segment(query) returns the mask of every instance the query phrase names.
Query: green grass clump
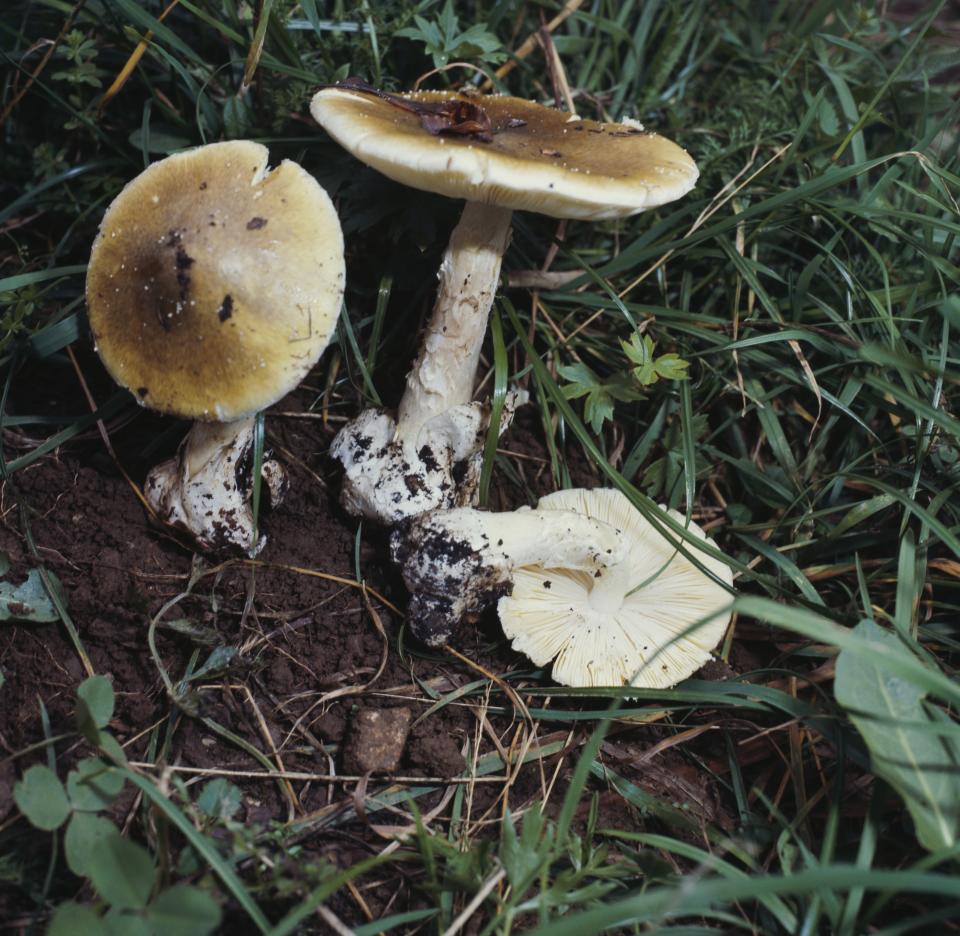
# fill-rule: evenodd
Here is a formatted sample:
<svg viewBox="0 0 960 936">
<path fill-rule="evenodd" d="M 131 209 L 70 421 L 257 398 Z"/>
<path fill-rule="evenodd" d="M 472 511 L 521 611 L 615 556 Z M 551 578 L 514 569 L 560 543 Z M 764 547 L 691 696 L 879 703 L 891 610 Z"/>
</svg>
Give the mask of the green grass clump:
<svg viewBox="0 0 960 936">
<path fill-rule="evenodd" d="M 592 0 L 569 8 L 551 36 L 580 114 L 605 119 L 635 118 L 686 146 L 702 169 L 697 190 L 678 203 L 628 221 L 567 225 L 520 214 L 504 270 L 539 270 L 551 245 L 558 247 L 552 269 L 578 274 L 560 288 L 501 291 L 490 342 L 488 388 L 524 381 L 543 433 L 553 485 L 570 486 L 572 472 L 621 489 L 647 514 L 653 501 L 681 509 L 709 529 L 737 571 L 736 619 L 722 653 L 752 647 L 757 666 L 725 682 L 690 681 L 669 692 L 548 690 L 515 673 L 531 725 L 524 757 L 566 755 L 563 789 L 543 815 L 537 797 L 505 801 L 485 828 L 469 822 L 469 783 L 456 784 L 442 816 L 422 805 L 437 786 L 399 783 L 370 796 L 365 817 L 402 805 L 416 815 L 416 834 L 347 872 L 310 858 L 300 843 L 357 818 L 340 812 L 256 835 L 221 812 L 201 817 L 186 787 L 122 768 L 154 807 L 141 831 L 161 854 L 158 882 L 218 872 L 203 885 L 262 932 L 305 931 L 352 880 L 402 878 L 422 900 L 354 931 L 456 932 L 474 912 L 484 933 L 529 929 L 553 936 L 664 926 L 685 933 L 899 933 L 929 930 L 960 918 L 960 732 L 956 726 L 960 540 L 960 417 L 953 413 L 960 345 L 957 23 L 943 3 L 914 17 L 895 4 Z M 223 138 L 253 138 L 310 169 L 336 199 L 348 241 L 348 294 L 338 347 L 324 359 L 332 413 L 349 417 L 369 402 L 394 402 L 417 336 L 396 310 L 425 308 L 455 205 L 398 187 L 354 163 L 310 122 L 305 106 L 316 87 L 356 74 L 389 89 L 408 88 L 424 72 L 462 58 L 491 72 L 505 62 L 515 66 L 495 85 L 517 95 L 550 99 L 555 92 L 541 51 L 513 53 L 564 5 L 554 2 L 235 0 L 14 2 L 0 13 L 3 62 L 0 233 L 0 357 L 4 430 L 28 428 L 38 444 L 3 455 L 6 481 L 104 419 L 134 410 L 124 393 L 108 399 L 96 414 L 9 415 L 5 405 L 38 358 L 56 360 L 85 340 L 83 269 L 100 214 L 125 181 L 165 153 Z M 722 802 L 712 813 L 652 792 L 623 776 L 617 732 L 651 720 Z M 0 873 L 48 913 L 57 860 L 21 866 L 6 838 Z M 484 475 L 517 503 L 536 500 L 516 460 L 489 444 Z M 457 697 L 512 714 L 519 707 L 504 683 L 472 677 Z M 723 736 L 726 756 L 707 760 L 689 742 L 700 727 Z M 603 803 L 644 818 L 640 834 L 605 823 Z M 477 754 L 471 779 L 512 769 L 498 753 Z M 483 79 L 468 68 L 436 74 L 433 87 Z M 165 849 L 184 834 L 192 859 L 177 867 Z M 267 923 L 262 897 L 285 907 Z"/>
</svg>

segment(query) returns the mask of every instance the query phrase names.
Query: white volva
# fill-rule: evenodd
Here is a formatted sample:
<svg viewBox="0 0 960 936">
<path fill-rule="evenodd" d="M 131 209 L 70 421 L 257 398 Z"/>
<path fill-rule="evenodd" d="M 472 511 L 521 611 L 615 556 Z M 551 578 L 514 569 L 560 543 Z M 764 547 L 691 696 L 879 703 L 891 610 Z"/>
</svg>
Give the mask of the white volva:
<svg viewBox="0 0 960 936">
<path fill-rule="evenodd" d="M 483 451 L 490 413 L 488 405 L 470 402 L 489 312 L 496 292 L 502 258 L 509 235 L 511 211 L 469 202 L 451 237 L 440 268 L 438 294 L 418 358 L 409 373 L 396 420 L 383 411 L 367 410 L 337 433 L 330 454 L 344 465 L 345 473 L 341 498 L 349 512 L 386 524 L 436 508 L 475 504 Z M 501 416 L 500 433 L 509 426 L 517 403 L 525 400 L 525 395 L 509 394 Z"/>
<path fill-rule="evenodd" d="M 573 490 L 542 497 L 536 509 L 497 514 L 468 510 L 439 511 L 415 520 L 394 536 L 394 555 L 413 594 L 410 615 L 415 634 L 429 643 L 445 642 L 458 618 L 496 601 L 502 626 L 516 649 L 541 666 L 552 661 L 555 681 L 572 686 L 631 685 L 641 687 L 671 687 L 706 663 L 729 623 L 731 569 L 687 542 L 680 544 L 716 577 L 705 574 L 638 513 L 623 494 L 612 490 Z M 706 537 L 692 522 L 687 528 L 696 538 Z M 683 516 L 670 512 L 682 524 Z"/>
<path fill-rule="evenodd" d="M 231 547 L 258 552 L 265 542 L 264 537 L 256 538 L 251 501 L 252 483 L 250 454 L 253 440 L 254 416 L 227 423 L 194 423 L 178 449 L 176 456 L 154 467 L 144 483 L 144 493 L 150 506 L 161 520 L 190 534 L 201 549 Z M 280 504 L 287 485 L 286 475 L 279 463 L 268 459 L 262 465 L 263 488 L 273 506 Z"/>
</svg>

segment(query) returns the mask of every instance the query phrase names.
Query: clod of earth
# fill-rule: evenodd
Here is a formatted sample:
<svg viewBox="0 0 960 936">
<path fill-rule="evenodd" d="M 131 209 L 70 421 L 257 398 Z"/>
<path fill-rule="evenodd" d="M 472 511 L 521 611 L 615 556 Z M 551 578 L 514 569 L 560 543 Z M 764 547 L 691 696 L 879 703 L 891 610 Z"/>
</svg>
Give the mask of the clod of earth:
<svg viewBox="0 0 960 936">
<path fill-rule="evenodd" d="M 413 716 L 410 709 L 403 707 L 378 709 L 364 707 L 353 714 L 349 734 L 344 756 L 344 766 L 349 773 L 364 774 L 371 772 L 388 773 L 397 771 L 405 747 Z"/>
<path fill-rule="evenodd" d="M 408 520 L 394 531 L 391 541 L 392 554 L 413 594 L 408 615 L 415 635 L 430 645 L 444 644 L 457 621 L 496 602 L 501 623 L 514 648 L 540 666 L 553 662 L 553 679 L 571 686 L 607 686 L 670 687 L 702 667 L 722 638 L 730 618 L 732 575 L 728 564 L 696 548 L 697 540 L 706 542 L 706 535 L 692 522 L 685 526 L 693 541 L 665 536 L 616 490 L 566 490 L 541 498 L 536 509 L 523 508 L 509 513 L 490 513 L 466 508 L 437 511 Z M 673 510 L 666 513 L 683 526 L 685 519 Z"/>
<path fill-rule="evenodd" d="M 250 499 L 249 455 L 255 414 L 291 391 L 315 364 L 331 336 L 341 304 L 345 275 L 342 232 L 329 196 L 305 170 L 288 160 L 268 171 L 268 149 L 248 140 L 207 145 L 158 161 L 129 183 L 107 208 L 91 253 L 86 288 L 88 315 L 98 351 L 109 373 L 147 408 L 196 421 L 173 459 L 155 468 L 146 479 L 145 493 L 158 518 L 184 530 L 203 548 L 257 548 Z M 270 459 L 264 461 L 264 480 L 275 503 L 285 486 L 283 469 Z"/>
<path fill-rule="evenodd" d="M 388 525 L 430 509 L 476 504 L 481 452 L 489 416 L 472 399 L 479 357 L 509 235 L 513 209 L 529 210 L 559 218 L 601 219 L 631 215 L 681 197 L 695 185 L 699 170 L 686 152 L 672 142 L 631 125 L 571 120 L 568 114 L 521 99 L 504 96 L 468 96 L 447 91 L 389 95 L 354 78 L 321 90 L 312 98 L 311 113 L 324 129 L 353 155 L 397 182 L 468 201 L 443 258 L 436 302 L 417 361 L 411 369 L 395 423 L 388 414 L 364 415 L 341 431 L 330 452 L 345 466 L 342 500 L 349 511 Z M 355 440 L 374 423 L 387 444 L 359 452 Z M 514 407 L 524 399 L 514 396 L 505 408 L 499 431 L 506 430 Z M 440 466 L 439 474 L 421 463 L 420 453 L 426 446 Z M 454 465 L 476 464 L 458 483 L 453 475 Z M 411 475 L 424 483 L 411 490 L 405 479 Z M 438 441 L 448 435 L 446 450 Z"/>
</svg>

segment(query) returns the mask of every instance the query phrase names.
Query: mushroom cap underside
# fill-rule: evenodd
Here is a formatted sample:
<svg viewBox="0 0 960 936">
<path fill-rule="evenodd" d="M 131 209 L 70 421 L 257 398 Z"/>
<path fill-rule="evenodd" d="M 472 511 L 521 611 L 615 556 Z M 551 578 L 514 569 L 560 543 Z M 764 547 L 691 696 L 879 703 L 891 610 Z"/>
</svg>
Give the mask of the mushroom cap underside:
<svg viewBox="0 0 960 936">
<path fill-rule="evenodd" d="M 680 198 L 693 188 L 699 173 L 695 163 L 686 151 L 666 138 L 631 125 L 572 118 L 567 113 L 523 99 L 503 95 L 467 96 L 451 92 L 421 92 L 397 96 L 402 101 L 430 106 L 450 102 L 462 102 L 482 108 L 492 126 L 486 143 L 475 134 L 439 133 L 426 129 L 417 113 L 375 95 L 333 86 L 316 93 L 311 104 L 311 114 L 337 142 L 359 159 L 397 182 L 443 195 L 561 218 L 600 219 L 631 215 Z"/>
<path fill-rule="evenodd" d="M 345 273 L 342 232 L 333 205 L 323 188 L 303 168 L 287 160 L 268 172 L 268 149 L 249 140 L 210 144 L 156 162 L 122 189 L 105 214 L 91 254 L 86 287 L 88 315 L 98 351 L 112 377 L 151 409 L 193 419 L 229 421 L 265 408 L 294 388 L 312 367 L 328 343 L 341 306 Z"/>
<path fill-rule="evenodd" d="M 644 518 L 620 491 L 605 489 L 556 492 L 541 499 L 537 509 L 573 510 L 620 529 L 629 542 L 629 579 L 618 607 L 595 607 L 590 596 L 600 580 L 587 571 L 528 566 L 514 571 L 512 594 L 499 600 L 498 613 L 505 633 L 513 642 L 513 647 L 541 666 L 553 661 L 553 679 L 570 686 L 621 686 L 668 688 L 692 674 L 710 659 L 711 652 L 722 638 L 730 618 L 731 594 L 683 555 Z M 733 584 L 729 566 L 685 542 L 684 548 L 725 585 Z M 707 539 L 701 529 L 691 522 L 686 529 L 699 539 Z M 680 524 L 685 522 L 682 514 L 668 511 Z"/>
</svg>

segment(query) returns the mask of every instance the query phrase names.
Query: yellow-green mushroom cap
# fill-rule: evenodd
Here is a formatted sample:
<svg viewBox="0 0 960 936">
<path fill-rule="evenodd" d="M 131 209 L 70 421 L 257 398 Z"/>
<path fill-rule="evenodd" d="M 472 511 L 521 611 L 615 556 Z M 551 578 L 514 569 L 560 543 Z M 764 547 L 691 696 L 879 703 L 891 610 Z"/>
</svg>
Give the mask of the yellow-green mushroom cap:
<svg viewBox="0 0 960 936">
<path fill-rule="evenodd" d="M 431 105 L 461 101 L 483 109 L 491 124 L 490 141 L 485 143 L 474 134 L 434 133 L 424 127 L 418 114 L 373 94 L 335 86 L 320 90 L 311 101 L 311 112 L 315 120 L 352 155 L 392 179 L 412 187 L 470 201 L 536 212 L 559 218 L 600 219 L 631 215 L 680 198 L 692 189 L 698 177 L 697 165 L 685 150 L 665 138 L 632 125 L 580 120 L 567 113 L 519 98 L 497 95 L 468 97 L 454 92 L 421 92 L 397 96 L 401 101 Z"/>
<path fill-rule="evenodd" d="M 98 351 L 109 373 L 149 408 L 185 418 L 227 422 L 259 411 L 291 391 L 314 365 L 330 339 L 341 305 L 345 275 L 343 239 L 337 215 L 327 194 L 309 173 L 289 160 L 267 171 L 268 149 L 248 140 L 212 144 L 160 160 L 130 182 L 108 207 L 92 250 L 86 281 L 87 312 Z"/>
</svg>

